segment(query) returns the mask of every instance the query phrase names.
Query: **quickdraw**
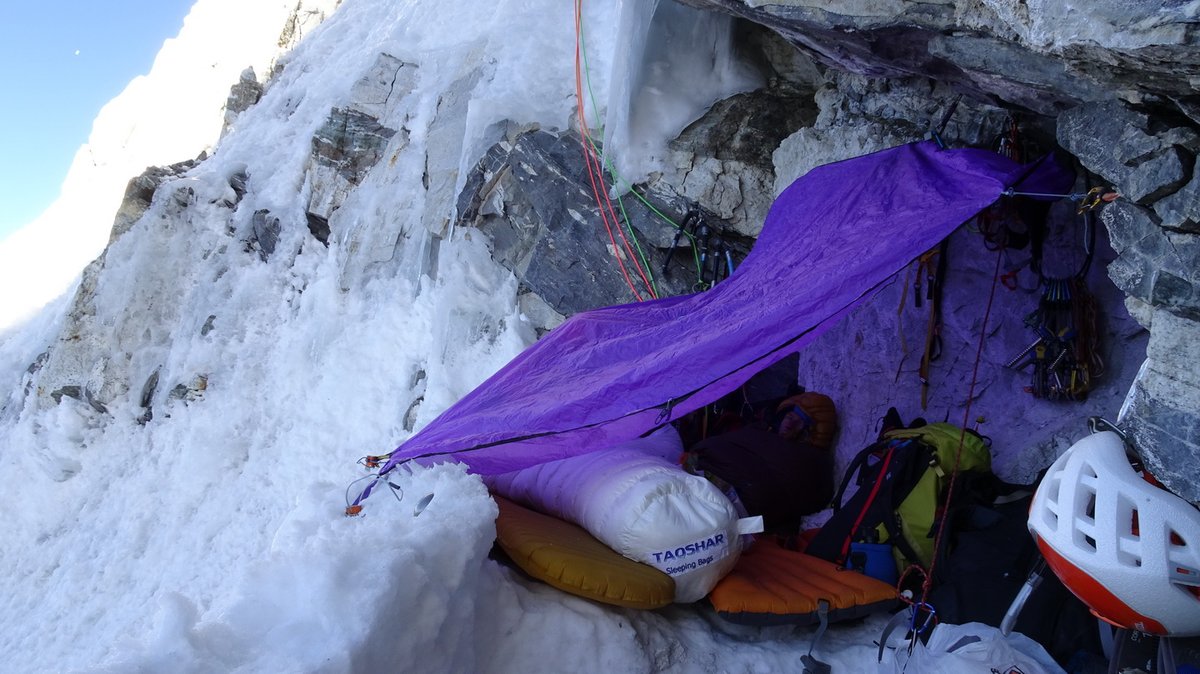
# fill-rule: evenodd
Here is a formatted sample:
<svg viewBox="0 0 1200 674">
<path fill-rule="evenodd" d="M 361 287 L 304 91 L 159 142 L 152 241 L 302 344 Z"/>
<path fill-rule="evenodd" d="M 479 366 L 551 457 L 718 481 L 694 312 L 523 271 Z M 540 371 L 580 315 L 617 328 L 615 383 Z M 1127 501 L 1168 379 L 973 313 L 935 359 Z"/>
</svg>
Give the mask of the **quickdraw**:
<svg viewBox="0 0 1200 674">
<path fill-rule="evenodd" d="M 1019 270 L 1017 268 L 1001 274 L 999 281 L 1007 290 L 1014 291 L 1019 287 L 1018 284 L 1017 278 Z"/>
<path fill-rule="evenodd" d="M 1094 253 L 1095 222 L 1093 206 L 1079 211 L 1084 219 L 1084 238 L 1085 258 L 1078 271 L 1066 278 L 1041 276 L 1042 293 L 1037 309 L 1027 315 L 1024 322 L 1036 334 L 1036 339 L 1006 364 L 1009 369 L 1021 370 L 1032 366 L 1031 381 L 1026 390 L 1035 397 L 1051 400 L 1082 400 L 1086 398 L 1095 379 L 1102 375 L 1105 366 L 1099 350 L 1098 311 L 1095 297 L 1087 290 L 1086 279 Z M 1089 193 L 1102 203 L 1106 192 L 1092 188 Z"/>
<path fill-rule="evenodd" d="M 1035 332 L 1037 339 L 1007 364 L 1009 368 L 1020 370 L 1032 365 L 1031 383 L 1027 390 L 1035 397 L 1051 400 L 1084 400 L 1091 388 L 1093 380 L 1100 374 L 1097 367 L 1101 362 L 1096 354 L 1098 348 L 1096 330 L 1096 302 L 1081 278 L 1044 279 L 1043 292 L 1038 308 L 1026 317 L 1025 324 Z"/>
<path fill-rule="evenodd" d="M 1081 197 L 1077 213 L 1082 214 L 1092 211 L 1101 206 L 1113 202 L 1120 197 L 1119 193 L 1112 190 L 1112 188 L 1098 187 L 1093 187 Z"/>
<path fill-rule="evenodd" d="M 363 457 L 358 460 L 357 464 L 373 470 L 377 469 L 390 458 L 390 454 L 376 456 L 368 455 Z"/>
<path fill-rule="evenodd" d="M 938 247 L 929 251 L 921 256 L 915 284 L 916 294 L 916 305 L 921 307 L 921 274 L 924 273 L 928 285 L 925 290 L 925 298 L 930 302 L 930 309 L 925 344 L 919 370 L 919 379 L 921 386 L 921 410 L 927 409 L 931 364 L 940 358 L 942 351 L 942 340 L 941 333 L 943 284 L 946 272 L 948 251 L 948 240 L 943 240 Z"/>
<path fill-rule="evenodd" d="M 723 231 L 715 231 L 708 224 L 699 210 L 693 208 L 685 216 L 674 237 L 670 250 L 676 250 L 684 234 L 690 238 L 697 251 L 697 281 L 693 286 L 693 291 L 698 292 L 709 289 L 733 273 L 734 265 L 732 253 L 733 249 L 728 243 Z M 664 261 L 661 273 L 665 278 L 668 274 L 670 256 Z"/>
</svg>

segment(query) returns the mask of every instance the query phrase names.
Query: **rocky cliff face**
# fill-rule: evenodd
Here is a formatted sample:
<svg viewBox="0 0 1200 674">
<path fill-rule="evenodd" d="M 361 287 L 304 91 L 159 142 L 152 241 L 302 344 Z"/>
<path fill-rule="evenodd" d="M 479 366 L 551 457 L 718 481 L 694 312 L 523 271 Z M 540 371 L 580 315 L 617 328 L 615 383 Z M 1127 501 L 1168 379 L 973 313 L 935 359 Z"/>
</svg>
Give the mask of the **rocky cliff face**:
<svg viewBox="0 0 1200 674">
<path fill-rule="evenodd" d="M 683 0 L 687 5 L 729 13 L 770 28 L 825 67 L 875 78 L 920 77 L 947 84 L 980 100 L 1052 116 L 1083 103 L 1113 99 L 1157 103 L 1176 108 L 1194 106 L 1193 78 L 1200 70 L 1196 8 L 1190 3 L 1167 0 L 1131 3 L 1109 0 L 1080 5 L 1052 0 L 935 0 L 927 3 L 902 0 L 855 0 L 833 3 L 790 0 L 763 3 L 756 0 Z"/>
<path fill-rule="evenodd" d="M 1045 458 L 1083 432 L 1083 419 L 1091 414 L 1114 415 L 1125 400 L 1123 423 L 1166 485 L 1190 499 L 1200 501 L 1193 468 L 1200 452 L 1200 243 L 1200 176 L 1194 169 L 1200 142 L 1200 50 L 1195 3 L 1103 1 L 1082 10 L 1064 2 L 855 0 L 837 3 L 737 0 L 682 0 L 687 7 L 732 16 L 741 57 L 762 73 L 766 87 L 721 101 L 674 139 L 662 168 L 625 195 L 624 202 L 663 295 L 702 289 L 717 275 L 713 259 L 738 260 L 749 248 L 776 193 L 813 166 L 924 137 L 935 127 L 951 145 L 991 146 L 1016 118 L 1031 150 L 1059 149 L 1073 156 L 1093 183 L 1114 186 L 1123 197 L 1098 211 L 1109 238 L 1097 245 L 1087 282 L 1101 304 L 1105 367 L 1087 401 L 1046 401 L 1026 394 L 1027 374 L 1003 367 L 1032 337 L 1020 321 L 1036 304 L 1038 277 L 1029 271 L 1029 253 L 1010 252 L 999 263 L 1017 279 L 1016 290 L 1005 292 L 986 352 L 977 423 L 1008 451 Z M 477 229 L 486 235 L 495 259 L 517 277 L 522 311 L 542 331 L 578 310 L 635 299 L 610 258 L 633 254 L 595 236 L 599 220 L 573 132 L 515 122 L 492 126 L 466 140 L 468 91 L 495 76 L 486 59 L 461 70 L 432 106 L 419 107 L 410 96 L 424 66 L 382 52 L 355 77 L 345 104 L 334 108 L 309 137 L 302 213 L 260 204 L 241 214 L 246 176 L 231 176 L 218 197 L 211 185 L 202 209 L 228 208 L 232 240 L 266 261 L 282 246 L 338 243 L 353 255 L 342 271 L 344 290 L 383 274 L 436 274 L 439 243 L 453 232 Z M 916 367 L 926 319 L 911 306 L 909 279 L 899 279 L 801 358 L 801 383 L 829 394 L 844 407 L 846 452 L 870 438 L 874 421 L 888 405 L 909 405 L 906 416 L 937 413 L 957 422 L 980 328 L 979 304 L 990 286 L 995 259 L 977 236 L 966 230 L 954 238 L 942 357 L 928 412 L 920 411 Z M 114 397 L 140 389 L 148 408 L 155 396 L 145 373 L 154 370 L 133 348 L 87 338 L 96 268 L 85 277 L 68 332 L 41 362 L 41 394 L 76 394 L 100 408 Z M 371 229 L 338 213 L 363 183 L 393 183 L 416 176 L 424 186 L 419 223 Z M 721 240 L 703 259 L 673 233 L 689 211 L 697 212 Z M 144 214 L 162 177 L 152 171 L 132 184 L 115 236 Z M 1058 218 L 1056 245 L 1064 270 L 1079 264 L 1079 230 L 1069 210 Z M 175 186 L 155 217 L 183 223 L 198 197 Z M 248 74 L 231 99 L 230 122 L 262 95 Z M 403 161 L 416 118 L 427 146 L 422 167 Z M 203 372 L 176 372 L 170 384 L 196 390 Z M 895 332 L 871 329 L 890 319 L 908 337 L 898 345 Z"/>
<path fill-rule="evenodd" d="M 685 0 L 687 4 L 730 13 L 771 29 L 830 72 L 843 101 L 855 101 L 854 75 L 876 81 L 919 81 L 930 87 L 932 100 L 947 88 L 983 105 L 1025 114 L 1037 125 L 1053 129 L 1058 145 L 1072 154 L 1097 180 L 1114 186 L 1125 198 L 1102 211 L 1117 256 L 1108 267 L 1110 279 L 1127 295 L 1133 313 L 1152 332 L 1146 363 L 1133 384 L 1122 421 L 1153 467 L 1173 490 L 1194 501 L 1200 500 L 1194 469 L 1200 450 L 1200 391 L 1194 383 L 1199 361 L 1190 346 L 1200 337 L 1200 251 L 1197 247 L 1200 218 L 1200 176 L 1194 172 L 1197 147 L 1197 77 L 1200 73 L 1200 21 L 1195 4 L 1169 1 L 1137 3 L 1101 2 L 1082 7 L 1060 2 L 957 1 L 947 2 L 860 1 L 835 4 L 788 0 L 769 3 L 735 0 Z M 911 108 L 899 117 L 926 129 L 934 117 Z M 855 138 L 861 125 L 839 125 L 833 135 Z M 896 97 L 880 92 L 870 98 L 887 101 Z M 951 128 L 950 133 L 970 142 L 976 140 Z M 1118 357 L 1136 358 L 1136 349 Z M 802 134 L 797 141 L 811 147 Z"/>
<path fill-rule="evenodd" d="M 1099 211 L 1112 248 L 1102 242 L 1088 283 L 1104 307 L 1104 372 L 1086 401 L 1051 402 L 1030 397 L 1028 375 L 1003 368 L 1033 337 L 1019 322 L 1036 304 L 1037 279 L 1025 270 L 1023 298 L 1002 297 L 1001 324 L 987 351 L 976 422 L 1001 446 L 1043 456 L 1022 465 L 1040 464 L 1080 435 L 1086 415 L 1118 415 L 1152 466 L 1176 492 L 1200 501 L 1192 470 L 1200 448 L 1200 390 L 1195 386 L 1196 357 L 1186 345 L 1197 343 L 1200 264 L 1197 247 L 1196 90 L 1192 87 L 1199 70 L 1196 8 L 1182 3 L 1101 3 L 1082 13 L 1058 3 L 872 1 L 837 3 L 684 0 L 697 8 L 728 13 L 753 24 L 740 29 L 744 48 L 763 69 L 769 87 L 750 98 L 719 104 L 674 141 L 675 168 L 651 179 L 650 186 L 704 206 L 729 230 L 754 235 L 770 196 L 814 166 L 926 136 L 941 123 L 948 143 L 977 146 L 993 145 L 1010 117 L 1018 118 L 1031 150 L 1064 150 L 1075 158 L 1093 184 L 1113 185 L 1123 198 Z M 921 354 L 895 346 L 896 335 L 869 328 L 892 321 L 917 342 L 924 332 L 923 320 L 896 316 L 904 290 L 890 288 L 802 357 L 801 382 L 825 390 L 842 402 L 850 422 L 844 434 L 852 445 L 868 442 L 872 423 L 889 405 L 906 402 L 917 415 L 916 363 Z M 941 381 L 929 410 L 960 409 L 968 382 L 968 350 L 979 327 L 978 309 L 989 274 L 978 239 L 959 235 L 954 242 L 953 274 L 946 330 L 956 348 L 954 362 L 933 367 Z M 775 136 L 741 144 L 739 134 L 774 107 L 792 114 L 770 120 Z M 1070 244 L 1075 232 L 1059 242 L 1070 266 L 1082 253 Z M 1004 262 L 1010 271 L 1029 261 L 1014 251 Z M 628 300 L 614 277 L 611 299 Z M 1013 479 L 1032 478 L 1013 467 Z M 731 116 L 729 108 L 750 105 Z M 728 155 L 741 154 L 732 168 Z"/>
</svg>

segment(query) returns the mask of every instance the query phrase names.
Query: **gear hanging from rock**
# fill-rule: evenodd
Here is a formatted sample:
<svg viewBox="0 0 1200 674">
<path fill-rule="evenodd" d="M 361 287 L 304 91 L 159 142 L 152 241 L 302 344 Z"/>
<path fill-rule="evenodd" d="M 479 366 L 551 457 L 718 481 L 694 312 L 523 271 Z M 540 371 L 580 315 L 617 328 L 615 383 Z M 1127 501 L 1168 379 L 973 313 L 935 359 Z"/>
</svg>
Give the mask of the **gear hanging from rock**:
<svg viewBox="0 0 1200 674">
<path fill-rule="evenodd" d="M 1013 194 L 1008 194 L 980 213 L 977 219 L 977 225 L 989 250 L 1022 249 L 1029 245 L 1031 240 L 1043 234 L 1049 203 Z M 997 136 L 992 149 L 997 153 L 1021 164 L 1027 163 L 1030 156 L 1030 148 L 1015 117 L 1011 115 L 1007 118 L 1005 131 Z"/>
<path fill-rule="evenodd" d="M 708 224 L 703 215 L 698 209 L 691 209 L 685 216 L 682 223 L 678 228 L 671 246 L 669 250 L 673 251 L 678 247 L 681 237 L 686 235 L 691 241 L 697 256 L 697 281 L 691 290 L 698 292 L 709 289 L 734 272 L 733 250 L 728 241 L 728 237 L 724 230 L 715 230 Z M 667 277 L 671 257 L 668 256 L 663 263 L 661 275 Z"/>
<path fill-rule="evenodd" d="M 935 248 L 928 251 L 919 258 L 914 298 L 915 306 L 920 307 L 924 298 L 930 305 L 925 344 L 919 370 L 919 378 L 921 386 L 921 410 L 927 409 L 931 364 L 940 357 L 942 350 L 942 339 L 941 334 L 943 286 L 947 268 L 948 238 Z M 925 284 L 921 283 L 924 274 Z M 921 295 L 924 286 L 924 296 Z"/>
<path fill-rule="evenodd" d="M 1025 324 L 1033 330 L 1038 338 L 1008 365 L 1018 370 L 1032 365 L 1031 383 L 1027 390 L 1036 397 L 1051 400 L 1082 400 L 1086 398 L 1094 380 L 1103 372 L 1103 362 L 1099 355 L 1096 300 L 1088 290 L 1082 278 L 1071 277 L 1066 279 L 1046 278 L 1043 282 L 1043 291 L 1038 308 L 1026 317 Z"/>
<path fill-rule="evenodd" d="M 1076 272 L 1066 277 L 1047 276 L 1042 271 L 1042 241 L 1037 242 L 1031 267 L 1039 273 L 1041 294 L 1037 308 L 1025 317 L 1024 323 L 1035 333 L 1035 340 L 1007 363 L 1007 367 L 1018 370 L 1032 367 L 1030 383 L 1026 390 L 1035 397 L 1050 400 L 1082 400 L 1086 398 L 1095 380 L 1104 374 L 1104 362 L 1100 352 L 1099 333 L 1099 317 L 1096 299 L 1087 288 L 1086 279 L 1094 254 L 1096 224 L 1093 208 L 1078 213 L 1083 220 L 1084 260 Z"/>
</svg>

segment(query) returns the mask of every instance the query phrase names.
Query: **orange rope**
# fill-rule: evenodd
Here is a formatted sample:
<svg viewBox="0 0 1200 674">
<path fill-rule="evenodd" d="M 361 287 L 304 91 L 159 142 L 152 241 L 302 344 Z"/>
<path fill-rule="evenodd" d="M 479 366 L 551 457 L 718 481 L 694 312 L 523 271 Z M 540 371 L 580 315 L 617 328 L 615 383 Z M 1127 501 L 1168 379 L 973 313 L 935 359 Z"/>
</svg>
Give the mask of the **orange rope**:
<svg viewBox="0 0 1200 674">
<path fill-rule="evenodd" d="M 950 515 L 950 505 L 952 501 L 968 425 L 970 421 L 970 413 L 985 341 L 996 289 L 999 280 L 1003 250 L 997 253 L 996 267 L 994 271 L 992 284 L 980 334 L 969 391 L 965 406 L 964 415 L 954 467 L 948 488 L 945 504 L 934 541 L 934 550 L 929 569 L 922 584 L 922 594 L 921 603 L 925 604 L 931 589 L 936 565 L 947 520 Z"/>
<path fill-rule="evenodd" d="M 602 215 L 606 210 L 614 225 L 625 250 L 646 287 L 648 292 L 652 298 L 658 298 L 648 277 L 623 230 L 619 225 L 619 220 L 607 189 L 598 190 L 603 196 L 603 203 L 600 208 Z M 581 133 L 584 143 L 585 157 L 594 163 L 595 171 L 600 187 L 604 188 L 602 164 L 600 158 L 593 153 L 596 143 L 587 126 L 585 120 L 581 119 Z M 578 70 L 577 73 L 577 92 L 581 90 L 578 85 Z M 593 189 L 599 205 L 600 199 Z"/>
<path fill-rule="evenodd" d="M 647 273 L 641 264 L 622 228 L 618 224 L 616 228 L 628 256 L 646 287 L 647 291 L 651 298 L 657 299 L 657 295 Z M 607 188 L 601 191 L 614 224 L 619 222 Z M 597 171 L 601 177 L 601 185 L 603 186 L 603 175 L 600 171 L 600 158 L 595 158 L 597 165 Z M 589 147 L 593 147 L 590 134 L 587 136 Z"/>
<path fill-rule="evenodd" d="M 614 225 L 626 252 L 645 285 L 651 298 L 657 297 L 645 271 L 640 264 L 621 228 L 610 198 L 607 189 L 600 189 L 603 185 L 603 168 L 598 157 L 594 156 L 591 147 L 593 140 L 587 124 L 584 101 L 582 78 L 580 36 L 582 28 L 582 0 L 576 0 L 575 5 L 576 38 L 575 53 L 575 68 L 578 117 L 582 139 L 582 149 L 593 194 L 612 246 L 612 251 L 626 282 L 637 301 L 643 301 L 643 297 L 637 290 L 621 256 L 621 247 L 613 233 Z"/>
</svg>

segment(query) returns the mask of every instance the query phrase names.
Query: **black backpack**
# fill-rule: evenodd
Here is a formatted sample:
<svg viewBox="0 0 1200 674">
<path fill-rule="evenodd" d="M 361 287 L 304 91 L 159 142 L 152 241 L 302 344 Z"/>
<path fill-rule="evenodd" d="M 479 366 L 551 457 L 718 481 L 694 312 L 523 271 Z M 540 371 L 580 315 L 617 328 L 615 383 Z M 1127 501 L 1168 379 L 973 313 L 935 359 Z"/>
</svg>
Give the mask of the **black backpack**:
<svg viewBox="0 0 1200 674">
<path fill-rule="evenodd" d="M 917 565 L 927 568 L 934 555 L 934 540 L 950 477 L 957 463 L 961 472 L 990 472 L 990 455 L 985 437 L 946 423 L 934 423 L 914 427 L 885 430 L 880 440 L 859 452 L 849 465 L 833 503 L 834 513 L 806 548 L 807 553 L 845 566 L 853 543 L 886 543 L 896 548 L 898 566 Z M 858 490 L 842 505 L 843 496 L 853 479 Z"/>
<path fill-rule="evenodd" d="M 896 441 L 884 439 L 877 442 L 860 451 L 848 466 L 843 480 L 834 500 L 834 513 L 805 548 L 805 552 L 840 565 L 846 564 L 850 554 L 851 544 L 857 542 L 878 543 L 877 527 L 882 524 L 894 540 L 905 546 L 895 509 L 906 498 L 928 467 L 928 458 L 931 452 L 925 445 L 910 439 Z M 843 505 L 841 502 L 849 482 L 856 474 L 858 488 L 850 500 Z M 910 547 L 902 552 L 910 559 L 917 559 L 916 551 Z"/>
</svg>

